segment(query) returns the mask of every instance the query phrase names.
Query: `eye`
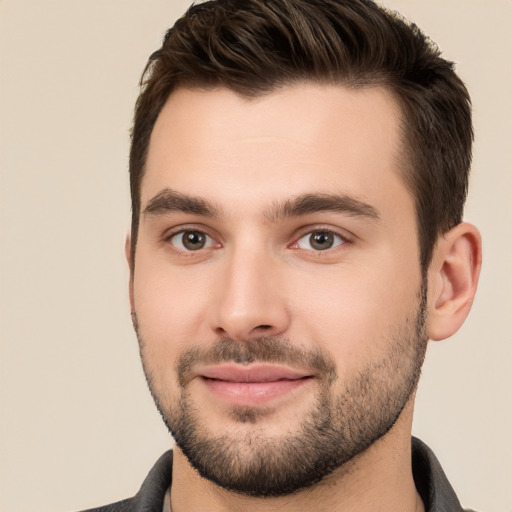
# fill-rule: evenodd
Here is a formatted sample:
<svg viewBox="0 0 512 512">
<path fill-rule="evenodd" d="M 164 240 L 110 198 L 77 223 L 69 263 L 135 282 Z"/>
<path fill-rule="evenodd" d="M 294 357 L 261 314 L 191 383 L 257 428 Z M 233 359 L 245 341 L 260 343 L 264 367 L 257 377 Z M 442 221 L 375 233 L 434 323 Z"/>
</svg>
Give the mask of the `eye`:
<svg viewBox="0 0 512 512">
<path fill-rule="evenodd" d="M 309 233 L 299 239 L 296 244 L 297 248 L 318 251 L 324 251 L 338 246 L 346 242 L 340 235 L 339 235 L 331 231 L 323 230 L 317 230 Z"/>
<path fill-rule="evenodd" d="M 171 236 L 169 240 L 173 246 L 180 250 L 185 252 L 196 251 L 214 246 L 214 242 L 212 238 L 203 232 L 192 230 L 188 230 L 186 231 L 181 231 Z"/>
</svg>

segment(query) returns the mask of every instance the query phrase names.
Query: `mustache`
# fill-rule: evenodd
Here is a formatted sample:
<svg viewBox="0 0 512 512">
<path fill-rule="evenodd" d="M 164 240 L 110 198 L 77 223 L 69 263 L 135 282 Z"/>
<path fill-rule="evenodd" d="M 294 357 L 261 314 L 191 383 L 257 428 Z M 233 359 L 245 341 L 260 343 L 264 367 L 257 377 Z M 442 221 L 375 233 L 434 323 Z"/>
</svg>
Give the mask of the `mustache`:
<svg viewBox="0 0 512 512">
<path fill-rule="evenodd" d="M 336 379 L 337 375 L 335 362 L 329 355 L 318 349 L 307 350 L 293 344 L 287 339 L 279 337 L 258 337 L 243 341 L 226 338 L 221 339 L 211 346 L 195 346 L 185 350 L 179 358 L 176 364 L 176 371 L 180 387 L 184 388 L 192 379 L 194 375 L 193 370 L 196 365 L 212 365 L 224 363 L 234 363 L 244 365 L 259 362 L 287 365 L 291 367 L 298 367 L 310 369 L 320 377 L 322 377 L 330 383 Z"/>
</svg>

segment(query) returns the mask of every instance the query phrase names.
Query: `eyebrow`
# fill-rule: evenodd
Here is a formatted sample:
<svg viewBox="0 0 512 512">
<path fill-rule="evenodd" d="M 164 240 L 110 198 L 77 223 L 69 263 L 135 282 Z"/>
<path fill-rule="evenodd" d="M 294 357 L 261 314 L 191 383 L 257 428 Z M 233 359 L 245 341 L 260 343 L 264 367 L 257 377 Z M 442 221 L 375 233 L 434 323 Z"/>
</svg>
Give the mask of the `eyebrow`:
<svg viewBox="0 0 512 512">
<path fill-rule="evenodd" d="M 272 222 L 288 217 L 299 217 L 314 213 L 329 212 L 334 212 L 341 213 L 356 217 L 361 217 L 376 221 L 380 220 L 380 216 L 376 208 L 352 196 L 345 194 L 305 194 L 281 203 L 276 203 L 265 213 L 265 217 Z"/>
<path fill-rule="evenodd" d="M 219 217 L 219 210 L 213 204 L 201 198 L 188 195 L 169 189 L 164 189 L 148 201 L 143 213 L 153 215 L 173 213 L 175 212 L 188 213 L 208 217 Z"/>
<path fill-rule="evenodd" d="M 265 218 L 273 223 L 283 218 L 300 217 L 315 213 L 328 212 L 337 212 L 356 217 L 361 217 L 376 221 L 380 220 L 380 215 L 374 207 L 352 196 L 345 194 L 304 194 L 288 200 L 274 203 L 264 213 Z M 219 217 L 222 210 L 203 198 L 188 195 L 169 189 L 164 189 L 148 201 L 143 213 L 147 215 L 159 215 L 177 212 L 182 213 L 189 213 L 206 217 Z"/>
</svg>

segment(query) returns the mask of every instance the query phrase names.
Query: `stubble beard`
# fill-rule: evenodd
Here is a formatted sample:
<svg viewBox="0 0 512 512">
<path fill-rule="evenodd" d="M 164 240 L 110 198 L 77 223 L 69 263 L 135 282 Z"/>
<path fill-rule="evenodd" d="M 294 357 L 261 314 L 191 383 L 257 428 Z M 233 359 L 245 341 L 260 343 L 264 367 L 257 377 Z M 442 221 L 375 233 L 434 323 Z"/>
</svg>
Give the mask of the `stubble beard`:
<svg viewBox="0 0 512 512">
<path fill-rule="evenodd" d="M 285 339 L 275 337 L 252 339 L 243 342 L 226 339 L 219 340 L 212 348 L 190 348 L 179 357 L 176 367 L 181 392 L 178 399 L 165 407 L 163 392 L 157 389 L 156 382 L 145 355 L 145 342 L 137 332 L 147 382 L 160 414 L 180 449 L 200 475 L 227 490 L 252 497 L 271 497 L 284 496 L 312 486 L 360 454 L 391 430 L 416 388 L 420 375 L 428 339 L 425 328 L 426 306 L 426 286 L 419 293 L 420 303 L 415 315 L 406 318 L 396 329 L 388 344 L 389 350 L 383 358 L 369 364 L 359 372 L 356 378 L 340 386 L 335 364 L 330 356 L 320 351 L 304 352 Z M 215 434 L 208 430 L 208 421 L 197 408 L 188 387 L 190 370 L 197 363 L 212 363 L 234 362 L 244 364 L 256 361 L 289 364 L 315 368 L 320 376 L 314 404 L 294 432 L 284 432 L 279 436 L 265 435 L 265 409 L 246 407 L 232 407 L 231 420 L 237 424 L 248 423 L 255 428 L 245 428 L 237 436 L 232 433 Z M 138 332 L 135 316 L 134 324 Z"/>
</svg>

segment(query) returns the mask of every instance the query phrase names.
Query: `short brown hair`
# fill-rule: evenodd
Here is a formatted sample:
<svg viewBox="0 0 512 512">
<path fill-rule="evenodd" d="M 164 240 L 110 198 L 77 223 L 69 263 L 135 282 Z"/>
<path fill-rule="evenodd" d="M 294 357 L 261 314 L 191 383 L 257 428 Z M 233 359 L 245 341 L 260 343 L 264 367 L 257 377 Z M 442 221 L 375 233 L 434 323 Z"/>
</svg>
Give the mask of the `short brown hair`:
<svg viewBox="0 0 512 512">
<path fill-rule="evenodd" d="M 404 181 L 415 199 L 421 265 L 424 272 L 428 268 L 438 236 L 461 222 L 467 192 L 473 135 L 470 99 L 464 84 L 454 71 L 454 64 L 442 58 L 438 47 L 415 26 L 395 13 L 378 6 L 372 0 L 215 0 L 192 6 L 166 34 L 161 48 L 152 54 L 141 78 L 141 92 L 136 103 L 130 154 L 130 183 L 132 203 L 132 261 L 135 256 L 140 210 L 140 190 L 152 129 L 161 110 L 169 96 L 177 87 L 206 88 L 224 87 L 246 97 L 263 95 L 283 86 L 305 81 L 340 85 L 351 88 L 378 85 L 385 86 L 394 94 L 402 109 L 403 154 L 400 165 Z"/>
</svg>

